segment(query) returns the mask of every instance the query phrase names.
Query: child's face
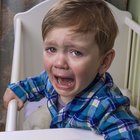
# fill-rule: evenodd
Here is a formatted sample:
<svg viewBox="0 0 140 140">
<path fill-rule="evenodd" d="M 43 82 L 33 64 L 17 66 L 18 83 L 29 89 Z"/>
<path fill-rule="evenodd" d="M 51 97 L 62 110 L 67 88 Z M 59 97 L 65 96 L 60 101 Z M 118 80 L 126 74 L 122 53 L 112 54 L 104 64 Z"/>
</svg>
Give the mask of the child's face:
<svg viewBox="0 0 140 140">
<path fill-rule="evenodd" d="M 100 55 L 98 47 L 95 42 L 94 39 L 94 35 L 89 33 L 89 34 L 84 35 L 79 33 L 74 33 L 70 30 L 73 28 L 56 28 L 54 29 L 53 29 L 48 33 L 46 38 L 44 42 L 44 62 L 45 70 L 48 72 L 49 78 L 53 85 L 55 89 L 58 93 L 63 101 L 67 103 L 68 102 L 72 100 L 75 96 L 76 95 L 88 86 L 94 79 L 97 73 L 99 72 L 101 63 L 102 63 L 102 58 Z"/>
</svg>

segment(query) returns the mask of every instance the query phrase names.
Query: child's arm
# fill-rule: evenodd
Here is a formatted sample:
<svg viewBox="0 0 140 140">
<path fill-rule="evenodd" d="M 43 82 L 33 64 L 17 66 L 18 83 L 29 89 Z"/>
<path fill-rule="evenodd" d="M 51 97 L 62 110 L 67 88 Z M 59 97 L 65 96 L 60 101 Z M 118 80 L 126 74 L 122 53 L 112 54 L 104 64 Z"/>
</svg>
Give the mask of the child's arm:
<svg viewBox="0 0 140 140">
<path fill-rule="evenodd" d="M 19 99 L 16 95 L 11 89 L 7 88 L 3 97 L 3 99 L 4 107 L 7 108 L 8 106 L 9 101 L 12 101 L 10 100 L 15 99 L 16 100 L 18 105 L 18 109 L 21 109 L 23 106 L 23 102 L 20 98 Z"/>
<path fill-rule="evenodd" d="M 10 100 L 15 99 L 17 100 L 19 109 L 22 107 L 23 107 L 23 103 L 27 101 L 25 100 L 33 101 L 37 101 L 43 98 L 45 95 L 44 89 L 45 89 L 47 82 L 48 76 L 46 72 L 42 72 L 41 74 L 37 76 L 32 78 L 30 77 L 24 80 L 20 81 L 16 82 L 18 83 L 13 83 L 8 86 L 8 88 L 5 93 L 3 98 L 4 102 L 4 105 L 6 108 Z"/>
</svg>

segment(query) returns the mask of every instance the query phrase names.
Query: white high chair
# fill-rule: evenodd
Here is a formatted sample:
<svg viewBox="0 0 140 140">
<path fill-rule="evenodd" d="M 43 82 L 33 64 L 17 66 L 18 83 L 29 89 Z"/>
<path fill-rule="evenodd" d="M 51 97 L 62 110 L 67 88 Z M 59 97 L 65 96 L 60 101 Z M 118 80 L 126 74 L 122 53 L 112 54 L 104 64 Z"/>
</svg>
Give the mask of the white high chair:
<svg viewBox="0 0 140 140">
<path fill-rule="evenodd" d="M 45 0 L 45 1 L 37 5 L 31 9 L 29 11 L 17 14 L 14 18 L 15 41 L 14 48 L 13 61 L 11 78 L 11 82 L 15 82 L 26 77 L 35 75 L 39 73 L 43 70 L 42 55 L 42 47 L 41 24 L 44 16 L 49 9 L 57 0 Z M 108 4 L 112 11 L 118 25 L 119 29 L 119 33 L 115 42 L 114 48 L 116 52 L 116 56 L 114 61 L 109 71 L 113 77 L 116 84 L 121 88 L 128 88 L 128 84 L 130 79 L 130 67 L 131 43 L 131 35 L 132 37 L 131 31 L 133 31 L 140 35 L 140 28 L 138 24 L 132 21 L 130 12 L 122 11 L 112 5 L 108 3 Z M 83 130 L 67 129 L 52 130 L 39 130 L 21 131 L 9 133 L 9 137 L 13 136 L 16 132 L 18 139 L 28 133 L 29 137 L 35 140 L 40 138 L 41 134 L 45 137 L 49 137 L 49 139 L 53 140 L 57 139 L 58 140 L 61 138 L 61 140 L 74 140 L 74 139 L 78 140 L 87 139 L 87 140 L 94 139 L 102 140 L 104 137 L 96 135 L 92 132 Z M 6 131 L 10 131 L 21 130 L 23 121 L 23 115 L 22 111 L 17 112 L 17 105 L 15 100 L 12 100 L 9 104 L 8 108 L 7 117 L 6 127 Z M 5 139 L 7 134 L 3 133 L 0 137 L 0 139 Z M 45 138 L 41 137 L 42 140 Z M 34 139 L 33 137 L 34 134 Z"/>
</svg>

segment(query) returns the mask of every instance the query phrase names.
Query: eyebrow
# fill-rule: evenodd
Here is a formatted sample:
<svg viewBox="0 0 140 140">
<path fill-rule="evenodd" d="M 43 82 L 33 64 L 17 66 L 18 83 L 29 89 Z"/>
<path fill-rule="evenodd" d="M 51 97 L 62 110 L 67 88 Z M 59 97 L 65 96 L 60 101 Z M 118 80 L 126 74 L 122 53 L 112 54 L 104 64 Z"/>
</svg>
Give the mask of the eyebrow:
<svg viewBox="0 0 140 140">
<path fill-rule="evenodd" d="M 57 44 L 55 40 L 46 40 L 45 39 L 44 44 L 49 45 L 53 45 Z"/>
<path fill-rule="evenodd" d="M 76 48 L 74 49 L 79 49 L 85 51 L 87 51 L 87 47 L 84 47 L 84 46 L 77 43 L 73 43 L 72 41 L 70 42 L 68 42 L 64 43 L 64 46 L 69 47 Z"/>
<path fill-rule="evenodd" d="M 88 50 L 86 46 L 85 48 L 83 44 L 82 46 L 81 42 L 80 44 L 78 43 L 73 43 L 73 41 L 71 40 L 67 41 L 65 41 L 63 42 L 63 46 L 68 47 L 66 48 L 72 47 L 78 49 L 82 49 L 80 50 L 87 51 Z M 47 40 L 47 38 L 44 42 L 45 45 L 57 45 L 57 42 L 54 40 Z"/>
</svg>

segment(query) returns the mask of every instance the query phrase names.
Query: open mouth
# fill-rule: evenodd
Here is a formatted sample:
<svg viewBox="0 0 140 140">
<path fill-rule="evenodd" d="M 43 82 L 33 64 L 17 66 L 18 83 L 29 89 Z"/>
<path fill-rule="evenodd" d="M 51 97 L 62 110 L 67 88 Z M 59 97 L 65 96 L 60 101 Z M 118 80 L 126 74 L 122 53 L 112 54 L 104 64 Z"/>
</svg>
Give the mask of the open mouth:
<svg viewBox="0 0 140 140">
<path fill-rule="evenodd" d="M 57 88 L 66 89 L 64 90 L 68 89 L 72 89 L 74 86 L 75 81 L 74 78 L 63 77 L 55 76 L 55 81 Z"/>
</svg>

